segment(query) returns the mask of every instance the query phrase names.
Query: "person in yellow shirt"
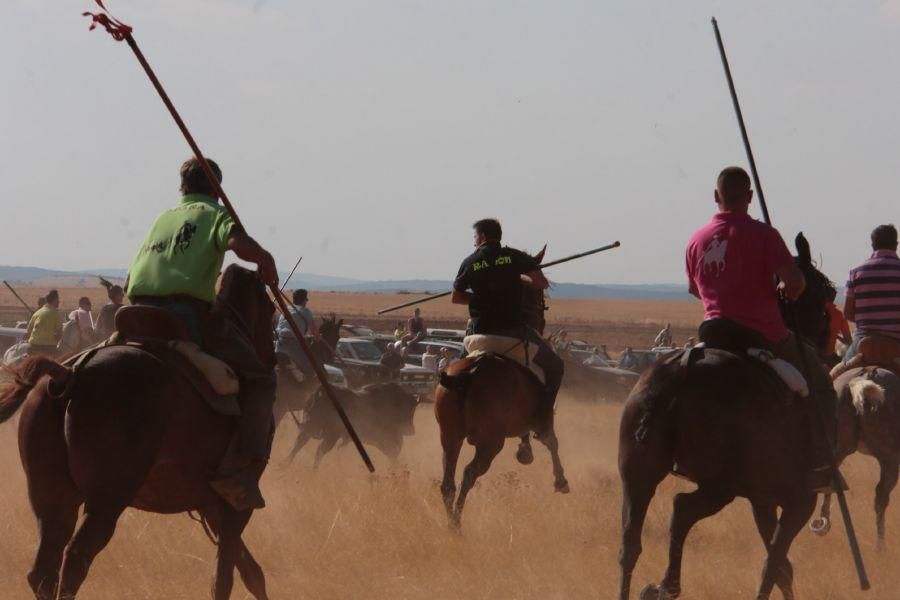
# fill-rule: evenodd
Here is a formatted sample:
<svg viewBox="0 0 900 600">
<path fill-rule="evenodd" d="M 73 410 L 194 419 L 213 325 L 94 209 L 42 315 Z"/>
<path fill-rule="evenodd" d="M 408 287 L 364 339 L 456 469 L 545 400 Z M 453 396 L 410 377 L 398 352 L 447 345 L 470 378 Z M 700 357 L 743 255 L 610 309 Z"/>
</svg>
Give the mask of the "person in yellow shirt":
<svg viewBox="0 0 900 600">
<path fill-rule="evenodd" d="M 59 312 L 59 295 L 57 290 L 51 290 L 46 297 L 46 304 L 32 315 L 27 328 L 25 339 L 31 346 L 30 354 L 42 354 L 53 356 L 58 353 L 57 346 L 62 334 L 62 318 Z"/>
</svg>

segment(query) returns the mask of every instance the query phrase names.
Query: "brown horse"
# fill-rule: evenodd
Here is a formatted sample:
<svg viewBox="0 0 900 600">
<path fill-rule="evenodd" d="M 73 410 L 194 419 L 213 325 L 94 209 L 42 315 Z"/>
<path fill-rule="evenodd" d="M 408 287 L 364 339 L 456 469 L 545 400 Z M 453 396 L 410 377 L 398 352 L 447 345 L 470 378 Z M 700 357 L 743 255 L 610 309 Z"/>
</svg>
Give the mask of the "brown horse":
<svg viewBox="0 0 900 600">
<path fill-rule="evenodd" d="M 625 404 L 620 427 L 619 470 L 623 485 L 620 600 L 629 600 L 633 571 L 641 551 L 641 534 L 648 507 L 659 483 L 678 465 L 678 470 L 697 483 L 696 491 L 675 495 L 670 531 L 669 564 L 660 586 L 650 585 L 641 592 L 641 600 L 661 600 L 679 597 L 683 546 L 693 524 L 718 512 L 738 496 L 746 497 L 752 505 L 756 525 L 768 553 L 757 598 L 767 599 L 777 584 L 786 600 L 793 600 L 793 571 L 787 555 L 792 543 L 815 509 L 816 495 L 807 484 L 810 411 L 818 410 L 812 401 L 796 397 L 767 366 L 726 351 L 706 349 L 703 356 L 683 366 L 684 351 L 672 355 L 644 373 Z M 807 278 L 808 287 L 803 296 L 821 296 L 825 278 Z M 797 304 L 815 315 L 825 315 L 816 299 L 808 297 Z M 813 317 L 799 321 L 810 324 L 810 335 L 821 330 L 821 323 Z M 808 249 L 799 259 L 811 266 Z"/>
<path fill-rule="evenodd" d="M 494 459 L 504 446 L 506 438 L 517 437 L 521 439 L 517 455 L 520 464 L 529 464 L 533 459 L 529 439 L 533 420 L 539 401 L 539 387 L 533 376 L 522 367 L 500 356 L 489 354 L 479 357 L 462 359 L 450 367 L 435 390 L 435 414 L 439 425 L 443 456 L 443 478 L 441 490 L 451 528 L 460 529 L 461 515 L 468 494 L 478 477 L 486 473 Z M 556 491 L 568 494 L 569 488 L 559 456 L 557 438 L 551 422 L 549 433 L 540 439 L 551 453 Z M 543 331 L 545 309 L 543 291 L 528 288 L 526 292 L 526 310 L 528 322 L 539 331 Z M 458 498 L 456 494 L 455 477 L 458 459 L 464 440 L 476 448 L 474 459 L 465 467 Z M 543 250 L 538 256 L 538 262 L 543 258 Z"/>
<path fill-rule="evenodd" d="M 879 548 L 883 547 L 885 536 L 885 513 L 890 500 L 891 493 L 897 484 L 900 467 L 900 377 L 892 371 L 883 368 L 865 367 L 844 372 L 835 382 L 839 405 L 838 411 L 837 459 L 839 464 L 848 456 L 857 451 L 873 457 L 879 462 L 880 478 L 875 490 L 874 505 Z M 809 527 L 818 535 L 825 535 L 830 529 L 830 495 L 826 495 L 823 500 L 820 516 Z"/>
<path fill-rule="evenodd" d="M 263 573 L 240 538 L 253 511 L 237 513 L 215 494 L 207 483 L 225 454 L 234 429 L 234 419 L 213 412 L 188 381 L 165 366 L 157 356 L 131 346 L 113 346 L 101 350 L 76 371 L 44 357 L 30 357 L 16 373 L 16 382 L 0 393 L 0 422 L 8 420 L 20 407 L 19 448 L 28 483 L 29 499 L 39 524 L 40 543 L 28 580 L 38 600 L 73 599 L 84 581 L 93 560 L 112 538 L 119 517 L 128 506 L 159 513 L 201 512 L 219 538 L 216 572 L 211 594 L 217 600 L 230 597 L 235 565 L 250 593 L 259 600 L 267 598 Z M 274 364 L 270 325 L 273 306 L 255 273 L 234 265 L 225 271 L 215 310 L 234 321 L 254 343 L 261 360 Z M 76 532 L 79 507 L 84 505 L 84 518 Z"/>
</svg>

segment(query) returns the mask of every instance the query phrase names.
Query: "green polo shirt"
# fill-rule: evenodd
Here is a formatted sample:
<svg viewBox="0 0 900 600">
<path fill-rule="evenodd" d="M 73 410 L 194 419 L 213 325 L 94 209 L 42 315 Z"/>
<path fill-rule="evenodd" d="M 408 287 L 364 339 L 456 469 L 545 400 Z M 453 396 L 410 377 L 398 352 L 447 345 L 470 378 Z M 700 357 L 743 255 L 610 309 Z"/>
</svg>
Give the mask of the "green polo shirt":
<svg viewBox="0 0 900 600">
<path fill-rule="evenodd" d="M 165 212 L 158 217 L 130 265 L 128 293 L 130 299 L 140 296 L 163 296 L 177 294 L 187 295 L 211 303 L 215 298 L 215 286 L 227 249 L 227 241 L 233 226 L 233 221 L 225 208 L 209 196 L 198 194 L 183 196 L 178 206 Z"/>
</svg>

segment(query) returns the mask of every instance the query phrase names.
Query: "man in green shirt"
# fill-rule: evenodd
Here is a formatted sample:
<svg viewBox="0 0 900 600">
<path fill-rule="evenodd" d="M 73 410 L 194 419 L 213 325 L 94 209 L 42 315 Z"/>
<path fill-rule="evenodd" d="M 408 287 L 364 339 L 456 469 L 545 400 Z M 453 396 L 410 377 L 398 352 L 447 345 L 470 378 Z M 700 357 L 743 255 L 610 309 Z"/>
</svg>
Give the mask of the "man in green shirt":
<svg viewBox="0 0 900 600">
<path fill-rule="evenodd" d="M 265 507 L 258 486 L 258 480 L 268 459 L 276 381 L 273 365 L 264 365 L 259 359 L 251 341 L 229 320 L 212 316 L 211 310 L 215 297 L 215 285 L 227 250 L 232 250 L 240 259 L 256 264 L 263 282 L 277 284 L 277 272 L 272 256 L 235 224 L 224 207 L 219 204 L 214 191 L 197 160 L 192 158 L 181 166 L 181 189 L 183 196 L 179 204 L 158 217 L 133 260 L 126 283 L 127 293 L 133 304 L 157 306 L 171 312 L 184 323 L 191 338 L 200 343 L 206 351 L 229 364 L 240 379 L 239 403 L 241 408 L 237 445 L 233 444 L 222 464 L 218 478 L 211 482 L 213 489 L 238 510 Z M 222 172 L 214 161 L 207 161 L 221 183 Z"/>
<path fill-rule="evenodd" d="M 57 346 L 62 334 L 62 317 L 59 312 L 59 295 L 57 290 L 51 290 L 46 297 L 46 303 L 35 312 L 34 312 L 29 321 L 26 332 L 25 339 L 30 345 L 30 354 L 44 354 L 50 356 L 54 356 L 58 353 Z"/>
</svg>

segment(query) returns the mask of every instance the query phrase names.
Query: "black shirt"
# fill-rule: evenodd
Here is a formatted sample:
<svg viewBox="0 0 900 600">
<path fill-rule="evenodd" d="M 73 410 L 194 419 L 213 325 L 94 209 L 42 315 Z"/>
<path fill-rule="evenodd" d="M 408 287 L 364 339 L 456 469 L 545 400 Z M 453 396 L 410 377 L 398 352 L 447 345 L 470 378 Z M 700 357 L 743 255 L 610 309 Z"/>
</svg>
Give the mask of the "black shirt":
<svg viewBox="0 0 900 600">
<path fill-rule="evenodd" d="M 500 333 L 524 325 L 523 302 L 523 285 L 520 276 L 538 268 L 538 263 L 533 257 L 521 251 L 507 247 L 502 247 L 496 242 L 488 242 L 480 247 L 462 262 L 453 286 L 454 290 L 461 291 L 472 290 L 473 296 L 469 304 L 469 311 L 474 334 Z"/>
</svg>

